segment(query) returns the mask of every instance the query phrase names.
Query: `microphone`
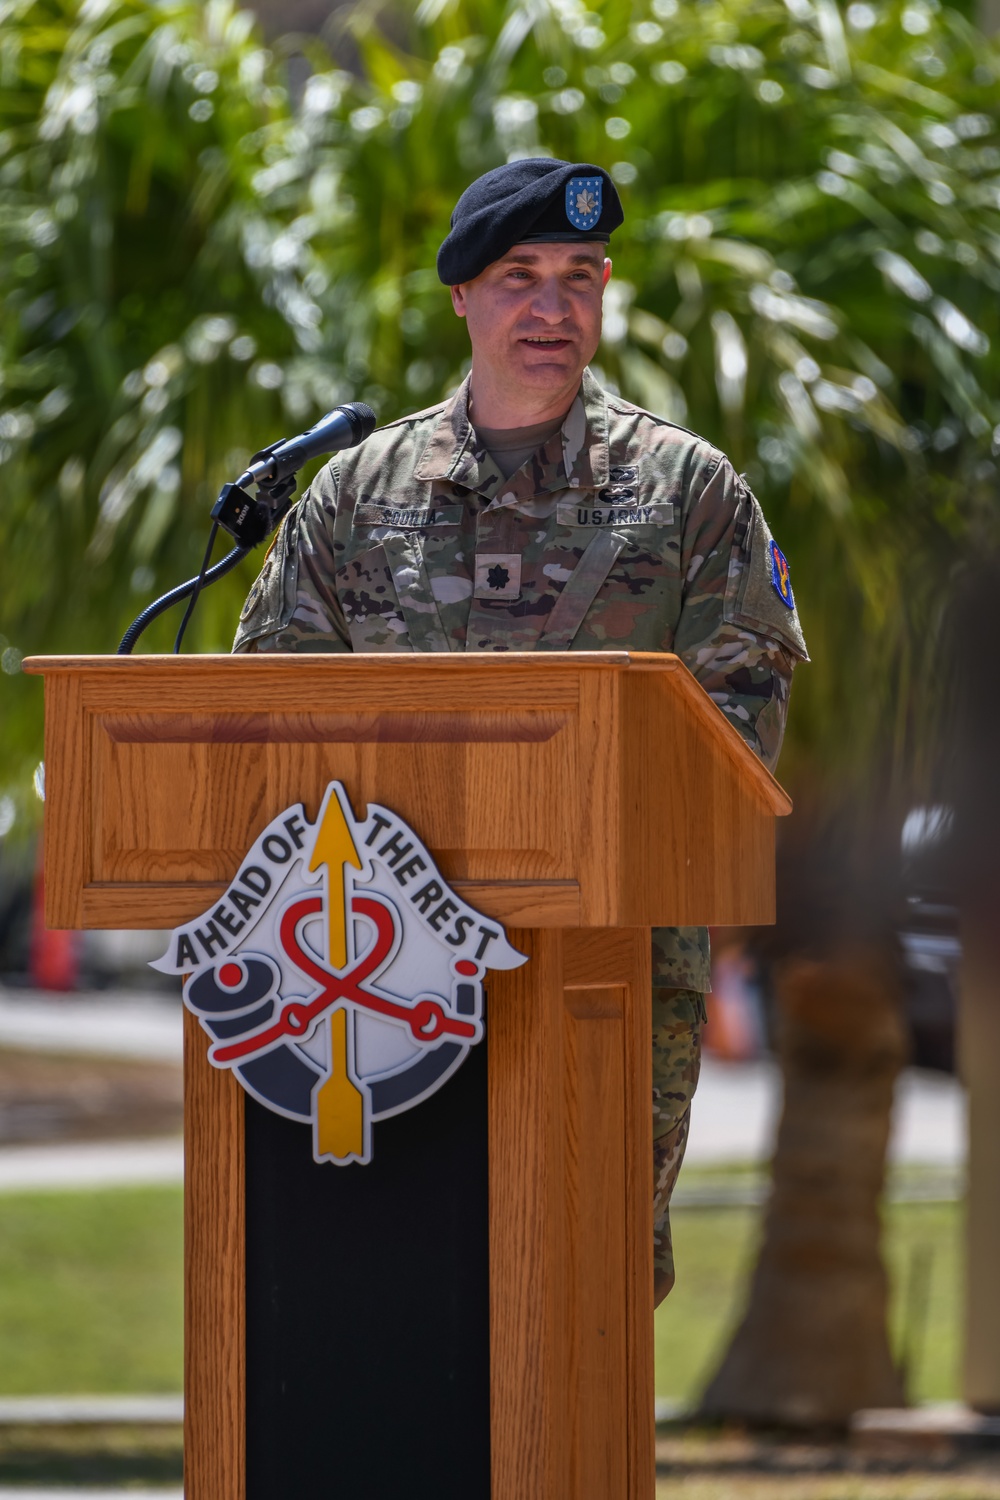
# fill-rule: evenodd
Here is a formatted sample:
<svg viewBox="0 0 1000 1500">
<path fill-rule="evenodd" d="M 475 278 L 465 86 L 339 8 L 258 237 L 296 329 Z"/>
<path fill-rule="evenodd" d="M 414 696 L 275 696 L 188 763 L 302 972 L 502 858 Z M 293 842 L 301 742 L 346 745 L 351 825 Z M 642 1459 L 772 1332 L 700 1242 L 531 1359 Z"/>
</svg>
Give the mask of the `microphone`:
<svg viewBox="0 0 1000 1500">
<path fill-rule="evenodd" d="M 233 537 L 241 548 L 249 549 L 259 544 L 279 523 L 291 505 L 291 497 L 296 487 L 295 473 L 313 457 L 357 445 L 371 434 L 377 423 L 376 414 L 363 402 L 350 402 L 335 408 L 311 428 L 295 438 L 277 441 L 254 455 L 248 468 L 236 483 L 224 485 L 211 512 L 213 520 Z M 247 486 L 258 485 L 257 498 L 247 492 Z"/>
<path fill-rule="evenodd" d="M 310 429 L 294 438 L 282 441 L 256 457 L 238 482 L 240 487 L 256 482 L 273 485 L 289 477 L 316 456 L 337 451 L 357 445 L 373 432 L 377 421 L 376 414 L 363 402 L 351 402 L 340 406 L 328 413 Z"/>
<path fill-rule="evenodd" d="M 170 606 L 188 597 L 189 603 L 175 641 L 174 653 L 179 653 L 184 632 L 203 586 L 225 575 L 274 530 L 289 509 L 296 484 L 295 473 L 313 457 L 358 445 L 375 430 L 377 415 L 363 402 L 350 402 L 337 407 L 307 431 L 292 439 L 277 441 L 254 455 L 250 465 L 237 482 L 224 484 L 210 514 L 214 522 L 199 575 L 157 599 L 133 621 L 118 647 L 118 654 L 129 655 L 147 625 Z M 238 545 L 214 567 L 209 567 L 213 543 L 220 527 L 231 535 Z M 257 497 L 250 495 L 242 486 L 257 483 Z"/>
</svg>

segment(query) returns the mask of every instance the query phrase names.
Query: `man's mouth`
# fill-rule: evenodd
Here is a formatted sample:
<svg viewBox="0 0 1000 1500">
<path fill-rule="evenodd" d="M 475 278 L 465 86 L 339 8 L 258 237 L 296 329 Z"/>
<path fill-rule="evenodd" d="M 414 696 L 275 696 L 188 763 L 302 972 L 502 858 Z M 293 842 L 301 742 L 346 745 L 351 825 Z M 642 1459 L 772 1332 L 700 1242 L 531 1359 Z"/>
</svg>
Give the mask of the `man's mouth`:
<svg viewBox="0 0 1000 1500">
<path fill-rule="evenodd" d="M 525 336 L 521 341 L 534 346 L 547 347 L 560 347 L 570 341 L 566 338 L 558 336 Z"/>
</svg>

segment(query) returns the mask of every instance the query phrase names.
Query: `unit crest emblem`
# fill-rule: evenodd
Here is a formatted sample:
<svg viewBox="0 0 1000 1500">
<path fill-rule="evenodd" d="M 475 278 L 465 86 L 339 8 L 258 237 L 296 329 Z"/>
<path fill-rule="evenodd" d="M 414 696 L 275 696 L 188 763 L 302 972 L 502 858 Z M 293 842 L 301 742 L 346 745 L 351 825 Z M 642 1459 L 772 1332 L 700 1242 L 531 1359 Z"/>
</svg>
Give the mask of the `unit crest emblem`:
<svg viewBox="0 0 1000 1500">
<path fill-rule="evenodd" d="M 402 819 L 384 807 L 369 804 L 364 819 L 356 819 L 342 783 L 330 782 L 315 823 L 310 823 L 301 803 L 278 815 L 258 837 L 220 903 L 172 933 L 167 953 L 152 966 L 163 972 L 184 975 L 184 1001 L 210 1036 L 209 1059 L 216 1068 L 231 1068 L 247 1092 L 270 1110 L 312 1125 L 314 1159 L 341 1164 L 371 1160 L 373 1122 L 401 1113 L 430 1096 L 454 1073 L 483 1033 L 483 980 L 487 969 L 511 969 L 527 961 L 509 943 L 501 925 L 477 913 L 448 886 L 423 843 Z"/>
</svg>

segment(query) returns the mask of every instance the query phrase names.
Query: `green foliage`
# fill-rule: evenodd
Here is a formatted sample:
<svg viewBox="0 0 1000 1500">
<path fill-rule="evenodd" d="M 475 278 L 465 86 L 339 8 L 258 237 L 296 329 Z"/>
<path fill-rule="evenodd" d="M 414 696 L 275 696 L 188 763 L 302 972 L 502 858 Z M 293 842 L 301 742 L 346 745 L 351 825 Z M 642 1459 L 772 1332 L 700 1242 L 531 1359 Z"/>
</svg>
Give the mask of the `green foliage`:
<svg viewBox="0 0 1000 1500">
<path fill-rule="evenodd" d="M 284 275 L 254 248 L 278 240 L 283 226 L 261 210 L 253 184 L 277 127 L 288 118 L 287 94 L 272 79 L 270 56 L 253 36 L 251 17 L 224 3 L 157 5 L 138 0 L 80 5 L 73 0 L 8 4 L 0 34 L 0 338 L 3 577 L 0 622 L 8 672 L 27 651 L 113 651 L 121 626 L 158 590 L 195 571 L 204 542 L 203 518 L 218 486 L 246 451 L 251 434 L 280 425 L 274 361 L 295 353 L 297 316 Z M 7 677 L 3 711 L 8 750 L 23 764 L 39 759 L 39 684 Z M 206 597 L 206 628 L 221 636 L 233 601 Z"/>
<path fill-rule="evenodd" d="M 284 70 L 228 0 L 14 0 L 0 28 L 0 456 L 3 476 L 1 625 L 9 674 L 29 650 L 106 650 L 147 599 L 197 568 L 211 498 L 252 449 L 350 396 L 369 400 L 383 421 L 441 398 L 467 367 L 467 340 L 433 268 L 456 196 L 474 175 L 514 155 L 544 153 L 610 165 L 628 214 L 616 240 L 600 368 L 628 396 L 716 441 L 752 479 L 790 561 L 815 664 L 800 676 L 793 710 L 792 763 L 848 773 L 880 747 L 913 771 L 934 699 L 939 613 L 964 550 L 994 543 L 1000 330 L 1000 53 L 957 12 L 930 0 L 856 0 L 843 11 L 829 0 L 544 0 L 388 0 L 350 13 L 353 75 L 315 51 L 301 95 L 290 104 Z M 12 768 L 38 759 L 38 687 L 12 675 L 1 678 Z M 200 603 L 191 646 L 225 649 L 251 566 L 247 564 Z M 173 621 L 151 633 L 149 649 L 168 649 Z"/>
<path fill-rule="evenodd" d="M 797 684 L 786 776 L 815 765 L 866 774 L 875 745 L 914 769 L 934 704 L 938 619 L 963 544 L 990 535 L 997 483 L 990 448 L 995 427 L 1000 269 L 998 54 L 956 12 L 928 6 L 853 6 L 845 21 L 836 5 L 745 0 L 692 4 L 658 0 L 645 15 L 623 2 L 584 8 L 567 1 L 509 6 L 425 4 L 407 30 L 402 6 L 391 14 L 404 43 L 391 47 L 373 18 L 361 33 L 368 111 L 361 120 L 345 105 L 364 172 L 350 187 L 363 207 L 345 256 L 372 234 L 362 263 L 380 263 L 382 320 L 371 318 L 368 361 L 379 384 L 396 391 L 400 307 L 412 321 L 408 399 L 434 398 L 458 376 L 464 345 L 431 282 L 391 274 L 384 245 L 417 247 L 407 264 L 428 264 L 444 210 L 471 176 L 510 154 L 543 152 L 609 164 L 622 189 L 628 218 L 613 247 L 617 275 L 609 289 L 602 367 L 629 397 L 693 427 L 724 447 L 760 493 L 793 569 L 814 663 Z M 388 193 L 377 161 L 393 161 Z M 332 120 L 327 137 L 343 142 L 343 123 Z"/>
</svg>

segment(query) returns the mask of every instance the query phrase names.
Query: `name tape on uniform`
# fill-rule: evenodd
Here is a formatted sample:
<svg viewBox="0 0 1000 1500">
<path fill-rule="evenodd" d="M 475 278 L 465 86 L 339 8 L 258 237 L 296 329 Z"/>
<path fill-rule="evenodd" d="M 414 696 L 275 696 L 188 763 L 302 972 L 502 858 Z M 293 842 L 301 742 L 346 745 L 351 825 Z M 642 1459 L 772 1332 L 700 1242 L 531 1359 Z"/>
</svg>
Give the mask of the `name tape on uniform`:
<svg viewBox="0 0 1000 1500">
<path fill-rule="evenodd" d="M 605 527 L 655 525 L 661 526 L 673 524 L 674 519 L 674 506 L 672 502 L 654 504 L 645 506 L 633 504 L 625 505 L 613 504 L 590 506 L 574 501 L 560 501 L 557 506 L 557 520 L 559 524 L 572 527 Z"/>
<path fill-rule="evenodd" d="M 460 526 L 463 514 L 463 505 L 457 504 L 416 508 L 393 507 L 389 505 L 372 502 L 365 502 L 357 505 L 354 512 L 354 524 L 360 526 L 386 526 L 402 529 L 424 529 L 432 527 Z"/>
</svg>

